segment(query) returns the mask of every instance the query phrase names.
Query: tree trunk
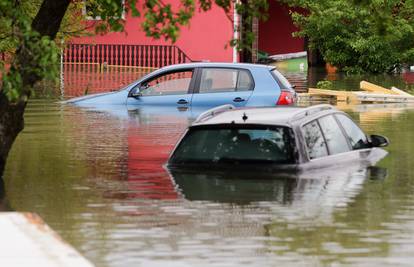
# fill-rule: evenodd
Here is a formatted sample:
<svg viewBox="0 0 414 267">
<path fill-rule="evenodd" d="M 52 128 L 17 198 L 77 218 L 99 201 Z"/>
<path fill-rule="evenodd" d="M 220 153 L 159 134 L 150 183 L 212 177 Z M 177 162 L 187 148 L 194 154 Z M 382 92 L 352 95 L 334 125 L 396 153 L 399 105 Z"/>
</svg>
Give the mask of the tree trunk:
<svg viewBox="0 0 414 267">
<path fill-rule="evenodd" d="M 307 37 L 306 36 L 304 40 L 305 44 L 304 45 L 307 52 L 308 64 L 309 67 L 321 67 L 326 65 L 326 63 L 323 58 L 322 55 L 318 49 L 311 49 L 309 45 L 309 38 Z"/>
<path fill-rule="evenodd" d="M 247 63 L 252 63 L 253 59 L 252 48 L 252 44 L 248 37 L 249 33 L 252 32 L 253 26 L 253 19 L 244 9 L 239 15 L 241 19 L 240 28 L 240 32 L 241 50 L 239 56 L 239 58 L 240 62 Z M 248 0 L 241 0 L 242 5 L 248 5 Z"/>
<path fill-rule="evenodd" d="M 22 78 L 21 99 L 15 102 L 10 102 L 4 92 L 0 91 L 0 178 L 2 177 L 6 162 L 7 157 L 12 145 L 18 134 L 24 128 L 24 121 L 23 117 L 27 101 L 30 96 L 31 89 L 41 78 L 33 70 L 23 71 L 18 66 L 37 66 L 35 56 L 29 51 L 20 48 L 25 45 L 20 43 L 20 47 L 16 50 L 16 54 L 9 73 L 3 75 L 13 75 L 13 72 L 20 72 Z M 42 36 L 48 36 L 53 40 L 58 32 L 62 20 L 71 1 L 72 0 L 44 0 L 36 16 L 32 22 L 32 29 L 38 32 Z M 39 41 L 37 39 L 31 41 Z"/>
<path fill-rule="evenodd" d="M 0 179 L 0 212 L 8 211 L 12 211 L 11 206 L 10 208 L 9 203 L 8 201 L 5 197 L 5 187 L 3 179 Z"/>
<path fill-rule="evenodd" d="M 25 102 L 21 102 L 14 104 L 10 103 L 7 98 L 4 94 L 0 94 L 0 178 L 3 172 L 6 162 L 7 156 L 15 139 L 17 135 L 23 128 L 23 114 L 25 106 Z"/>
<path fill-rule="evenodd" d="M 322 67 L 326 65 L 326 63 L 323 58 L 319 50 L 315 49 L 316 50 L 312 50 L 308 49 L 308 66 L 311 67 Z"/>
</svg>

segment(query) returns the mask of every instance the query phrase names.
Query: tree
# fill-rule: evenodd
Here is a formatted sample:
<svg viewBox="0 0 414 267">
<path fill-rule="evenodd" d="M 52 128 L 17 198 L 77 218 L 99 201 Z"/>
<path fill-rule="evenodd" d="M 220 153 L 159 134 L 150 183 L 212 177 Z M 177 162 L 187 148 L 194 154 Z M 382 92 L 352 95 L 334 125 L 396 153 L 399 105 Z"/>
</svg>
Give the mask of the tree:
<svg viewBox="0 0 414 267">
<path fill-rule="evenodd" d="M 0 14 L 4 22 L 10 24 L 16 45 L 16 52 L 8 72 L 3 72 L 3 76 L 2 87 L 0 93 L 0 174 L 2 174 L 4 169 L 8 153 L 17 135 L 23 128 L 23 116 L 27 101 L 31 94 L 32 89 L 35 83 L 48 75 L 47 70 L 50 60 L 54 61 L 53 45 L 52 41 L 55 37 L 71 0 L 53 1 L 47 0 L 43 2 L 37 14 L 31 22 L 27 16 L 23 13 L 18 1 L 11 2 L 6 0 L 0 2 Z"/>
<path fill-rule="evenodd" d="M 414 5 L 413 1 L 391 0 L 317 0 L 283 0 L 291 5 L 301 7 L 308 11 L 303 14 L 293 13 L 292 17 L 301 30 L 296 34 L 299 36 L 308 37 L 310 49 L 318 49 L 326 62 L 348 72 L 369 72 L 373 73 L 392 72 L 403 64 L 414 64 L 414 58 Z"/>
<path fill-rule="evenodd" d="M 35 84 L 45 78 L 55 78 L 57 74 L 57 65 L 58 56 L 56 45 L 54 41 L 70 8 L 75 9 L 71 14 L 82 14 L 80 9 L 85 1 L 77 0 L 0 0 L 0 35 L 4 37 L 0 43 L 0 52 L 13 51 L 14 55 L 8 70 L 3 63 L 1 67 L 2 80 L 0 92 L 0 178 L 3 173 L 6 162 L 7 156 L 15 139 L 24 126 L 23 116 L 27 102 L 32 94 Z M 212 5 L 217 5 L 227 12 L 231 10 L 232 0 L 199 0 L 196 5 L 195 0 L 181 0 L 181 5 L 177 8 L 160 0 L 143 0 L 142 4 L 145 15 L 144 29 L 148 35 L 157 38 L 165 37 L 173 40 L 177 39 L 180 27 L 188 24 L 197 6 L 204 11 L 211 9 Z M 130 12 L 134 16 L 140 16 L 141 14 L 137 7 L 137 0 L 90 0 L 86 3 L 93 6 L 93 12 L 98 12 L 102 20 L 97 26 L 97 31 L 104 31 L 108 30 L 123 31 L 123 25 L 122 14 L 124 10 L 123 4 L 125 4 L 126 12 Z M 247 17 L 262 17 L 267 6 L 267 0 L 250 0 L 246 5 L 236 4 L 234 8 Z M 240 48 L 247 47 L 249 37 L 246 41 L 232 40 L 231 44 L 236 45 Z"/>
</svg>

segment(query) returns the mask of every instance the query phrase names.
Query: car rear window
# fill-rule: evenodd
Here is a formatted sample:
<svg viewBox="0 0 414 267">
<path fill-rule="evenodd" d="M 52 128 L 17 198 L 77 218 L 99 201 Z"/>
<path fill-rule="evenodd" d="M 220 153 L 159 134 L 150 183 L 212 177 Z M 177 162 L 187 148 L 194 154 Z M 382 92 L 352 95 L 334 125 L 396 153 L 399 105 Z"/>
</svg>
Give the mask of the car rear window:
<svg viewBox="0 0 414 267">
<path fill-rule="evenodd" d="M 276 69 L 272 69 L 274 70 L 271 70 L 272 75 L 278 83 L 281 89 L 291 89 L 292 87 L 292 86 L 288 80 Z"/>
<path fill-rule="evenodd" d="M 290 128 L 279 126 L 266 127 L 260 126 L 253 126 L 240 128 L 239 126 L 229 125 L 210 128 L 204 127 L 194 127 L 189 130 L 178 146 L 170 160 L 170 164 L 199 163 L 206 164 L 225 163 L 254 163 L 287 164 L 294 163 L 294 142 Z"/>
</svg>

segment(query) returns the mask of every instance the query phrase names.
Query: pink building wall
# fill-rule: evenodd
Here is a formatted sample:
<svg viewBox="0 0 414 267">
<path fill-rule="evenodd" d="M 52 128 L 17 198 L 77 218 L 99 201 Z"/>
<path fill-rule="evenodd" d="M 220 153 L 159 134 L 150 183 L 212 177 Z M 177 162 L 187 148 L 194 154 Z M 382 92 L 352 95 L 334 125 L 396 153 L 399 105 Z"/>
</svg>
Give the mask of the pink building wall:
<svg viewBox="0 0 414 267">
<path fill-rule="evenodd" d="M 211 10 L 207 12 L 196 12 L 189 25 L 181 27 L 180 35 L 175 44 L 194 61 L 208 60 L 212 61 L 229 62 L 233 61 L 233 49 L 229 46 L 229 42 L 233 37 L 233 23 L 221 8 L 213 6 Z M 157 40 L 146 36 L 141 26 L 143 18 L 134 18 L 129 14 L 126 15 L 125 31 L 121 33 L 110 33 L 103 35 L 99 35 L 88 37 L 73 38 L 72 43 L 112 44 L 158 45 L 169 45 L 173 42 L 162 39 Z M 180 2 L 177 0 L 168 0 L 174 5 Z"/>
</svg>

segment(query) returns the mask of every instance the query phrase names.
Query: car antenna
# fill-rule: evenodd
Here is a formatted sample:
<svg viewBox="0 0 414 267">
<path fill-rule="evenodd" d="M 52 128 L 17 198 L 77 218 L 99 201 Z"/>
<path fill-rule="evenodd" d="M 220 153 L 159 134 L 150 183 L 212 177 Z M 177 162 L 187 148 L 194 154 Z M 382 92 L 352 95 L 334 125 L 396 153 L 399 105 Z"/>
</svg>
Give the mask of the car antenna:
<svg viewBox="0 0 414 267">
<path fill-rule="evenodd" d="M 247 117 L 246 113 L 243 113 L 243 117 L 242 118 L 244 122 L 248 119 L 248 115 Z"/>
</svg>

